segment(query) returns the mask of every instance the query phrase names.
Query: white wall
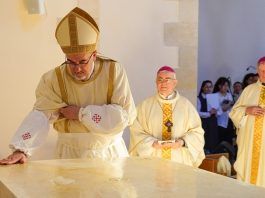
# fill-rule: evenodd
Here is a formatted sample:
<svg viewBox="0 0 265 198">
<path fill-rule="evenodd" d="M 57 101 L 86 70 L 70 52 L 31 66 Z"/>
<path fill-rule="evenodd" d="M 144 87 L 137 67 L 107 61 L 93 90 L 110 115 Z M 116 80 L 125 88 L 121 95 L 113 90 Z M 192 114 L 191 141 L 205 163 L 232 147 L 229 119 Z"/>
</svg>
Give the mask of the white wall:
<svg viewBox="0 0 265 198">
<path fill-rule="evenodd" d="M 200 0 L 199 11 L 199 49 L 198 53 L 199 57 L 198 70 L 198 90 L 202 81 L 206 79 L 209 79 L 215 82 L 219 76 L 231 77 L 233 82 L 242 80 L 244 75 L 249 72 L 255 72 L 255 70 L 246 71 L 246 68 L 251 65 L 256 66 L 256 63 L 259 57 L 265 56 L 265 32 L 264 19 L 265 1 L 261 0 L 253 0 L 249 1 L 237 0 Z"/>
</svg>

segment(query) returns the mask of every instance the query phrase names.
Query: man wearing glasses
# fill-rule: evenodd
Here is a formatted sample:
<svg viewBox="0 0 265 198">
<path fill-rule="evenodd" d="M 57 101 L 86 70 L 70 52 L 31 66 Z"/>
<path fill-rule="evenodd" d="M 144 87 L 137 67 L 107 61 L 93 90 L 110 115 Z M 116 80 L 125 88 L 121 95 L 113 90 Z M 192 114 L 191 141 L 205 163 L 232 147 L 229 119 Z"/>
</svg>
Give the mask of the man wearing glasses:
<svg viewBox="0 0 265 198">
<path fill-rule="evenodd" d="M 170 66 L 163 66 L 158 70 L 156 79 L 157 93 L 156 95 L 143 101 L 137 108 L 137 117 L 133 124 L 130 128 L 131 132 L 130 151 L 131 155 L 135 156 L 148 157 L 146 156 L 157 157 L 167 159 L 188 165 L 198 167 L 201 163 L 205 156 L 203 151 L 204 143 L 204 132 L 201 126 L 200 118 L 196 110 L 190 102 L 175 90 L 177 83 L 175 72 Z"/>
<path fill-rule="evenodd" d="M 10 146 L 14 153 L 5 159 L 0 160 L 0 164 L 5 164 L 24 163 L 31 154 L 33 150 L 41 144 L 46 139 L 49 129 L 49 124 L 52 123 L 54 128 L 58 133 L 58 139 L 56 153 L 56 158 L 91 158 L 112 159 L 129 156 L 124 142 L 122 136 L 124 128 L 132 123 L 136 115 L 136 110 L 125 71 L 121 65 L 110 59 L 99 56 L 96 50 L 99 33 L 99 29 L 93 18 L 83 10 L 75 8 L 63 18 L 57 27 L 55 35 L 58 42 L 66 56 L 66 61 L 61 65 L 43 75 L 36 90 L 36 101 L 33 109 L 21 124 L 11 142 Z"/>
</svg>

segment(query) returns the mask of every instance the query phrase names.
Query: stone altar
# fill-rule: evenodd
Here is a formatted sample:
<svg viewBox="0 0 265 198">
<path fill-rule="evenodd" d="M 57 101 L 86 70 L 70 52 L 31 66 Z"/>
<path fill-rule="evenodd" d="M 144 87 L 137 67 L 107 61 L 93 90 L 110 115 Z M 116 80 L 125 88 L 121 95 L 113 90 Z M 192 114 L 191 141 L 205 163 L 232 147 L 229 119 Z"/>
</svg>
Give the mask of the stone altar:
<svg viewBox="0 0 265 198">
<path fill-rule="evenodd" d="M 246 198 L 257 198 L 265 196 L 265 188 L 258 187 L 246 184 L 230 178 L 166 160 L 151 158 L 126 158 L 113 161 L 104 161 L 97 159 L 71 159 L 31 161 L 25 164 L 21 164 L 6 166 L 0 166 L 0 197 L 7 198 L 12 197 L 27 198 L 54 197 L 58 198 L 95 197 L 121 197 L 132 198 L 139 197 L 148 198 L 165 197 L 202 198 L 213 197 L 217 198 L 222 197 L 227 198 L 231 197 Z"/>
</svg>

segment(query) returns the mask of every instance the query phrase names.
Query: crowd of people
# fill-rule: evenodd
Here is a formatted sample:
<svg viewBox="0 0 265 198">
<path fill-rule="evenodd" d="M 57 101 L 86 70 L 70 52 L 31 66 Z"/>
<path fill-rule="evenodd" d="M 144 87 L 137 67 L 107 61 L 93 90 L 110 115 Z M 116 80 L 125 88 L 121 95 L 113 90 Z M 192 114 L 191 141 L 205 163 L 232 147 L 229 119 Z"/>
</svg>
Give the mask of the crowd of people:
<svg viewBox="0 0 265 198">
<path fill-rule="evenodd" d="M 236 152 L 237 147 L 236 142 L 236 131 L 235 127 L 233 123 L 229 117 L 229 114 L 233 106 L 239 98 L 243 90 L 249 85 L 258 82 L 258 74 L 252 73 L 248 73 L 243 78 L 242 82 L 237 81 L 233 83 L 232 90 L 230 79 L 223 77 L 218 78 L 214 85 L 212 81 L 208 80 L 203 81 L 197 98 L 197 110 L 201 118 L 203 128 L 205 132 L 204 136 L 205 138 L 205 144 L 204 149 L 206 154 L 217 153 L 226 151 L 230 151 L 232 155 Z M 216 108 L 211 107 L 207 102 L 207 94 L 215 94 L 218 99 L 219 106 Z M 231 148 L 235 150 L 231 152 Z"/>
<path fill-rule="evenodd" d="M 136 109 L 125 70 L 118 62 L 97 53 L 97 47 L 99 32 L 98 25 L 90 15 L 80 8 L 75 8 L 65 16 L 57 26 L 55 36 L 66 57 L 66 61 L 47 72 L 42 76 L 36 90 L 36 101 L 32 110 L 26 117 L 18 128 L 10 144 L 13 152 L 5 158 L 0 160 L 0 164 L 5 165 L 26 162 L 36 148 L 45 141 L 51 122 L 58 133 L 57 147 L 55 153 L 57 158 L 100 158 L 104 160 L 111 160 L 131 155 L 143 157 L 157 157 L 174 161 L 195 167 L 200 165 L 206 154 L 220 152 L 223 148 L 228 149 L 232 152 L 236 145 L 236 138 L 239 155 L 235 166 L 241 180 L 265 187 L 265 178 L 262 167 L 265 159 L 265 152 L 261 149 L 265 138 L 262 136 L 265 101 L 265 58 L 261 58 L 257 63 L 258 75 L 247 75 L 242 82 L 235 82 L 233 86 L 233 93 L 230 89 L 230 82 L 227 78 L 221 77 L 213 84 L 210 80 L 203 81 L 198 97 L 197 110 L 184 96 L 180 95 L 176 88 L 178 83 L 175 70 L 169 66 L 162 66 L 157 70 L 156 81 L 157 94 L 141 102 Z M 128 152 L 122 137 L 123 131 L 128 125 L 130 129 L 130 152 Z M 210 105 L 209 95 L 215 96 L 216 105 Z M 235 127 L 238 129 L 236 134 Z"/>
<path fill-rule="evenodd" d="M 251 115 L 263 117 L 264 111 L 260 104 L 263 96 L 259 89 L 263 86 L 262 79 L 258 79 L 262 74 L 264 57 L 258 61 L 258 73 L 247 73 L 241 82 L 237 81 L 233 83 L 232 90 L 231 87 L 231 83 L 230 79 L 223 77 L 218 78 L 214 85 L 212 81 L 208 80 L 203 81 L 197 98 L 197 110 L 200 116 L 202 122 L 202 126 L 205 132 L 204 134 L 205 142 L 204 148 L 205 154 L 213 154 L 227 152 L 229 153 L 230 161 L 234 166 L 237 172 L 238 178 L 244 181 L 249 181 L 250 183 L 262 183 L 263 181 L 260 177 L 258 182 L 257 181 L 258 174 L 262 174 L 254 171 L 256 176 L 253 176 L 250 169 L 258 170 L 259 164 L 250 164 L 246 161 L 251 161 L 251 156 L 255 156 L 257 153 L 264 152 L 251 150 L 256 140 L 252 136 L 254 126 L 253 119 L 258 117 L 251 117 Z M 243 132 L 248 134 L 248 140 L 246 140 L 244 136 L 244 143 L 242 139 L 243 134 L 238 134 L 241 129 L 245 130 L 244 126 L 247 118 L 249 119 L 248 123 L 252 122 L 253 124 L 247 129 L 252 132 Z M 216 95 L 218 105 L 214 107 L 210 105 L 212 99 L 210 95 Z M 251 93 L 252 99 L 248 96 L 249 90 L 252 86 L 256 86 L 256 93 Z M 259 161 L 263 161 L 263 154 L 258 155 Z M 244 161 L 237 155 L 244 153 Z M 242 164 L 247 164 L 248 167 L 242 167 Z M 263 122 L 259 128 L 263 129 Z M 259 97 L 260 94 L 261 96 L 258 100 L 254 97 Z M 247 95 L 248 97 L 248 102 L 246 99 Z M 241 111 L 240 114 L 236 111 Z M 247 146 L 245 141 L 248 141 Z M 258 134 L 261 135 L 262 131 Z"/>
<path fill-rule="evenodd" d="M 231 83 L 229 78 L 223 77 L 218 78 L 214 85 L 212 81 L 208 80 L 203 81 L 198 95 L 197 102 L 197 110 L 201 118 L 203 128 L 205 132 L 204 136 L 205 140 L 205 144 L 204 149 L 206 154 L 222 152 L 220 144 L 227 145 L 228 142 L 232 147 L 222 149 L 228 149 L 234 147 L 236 150 L 236 132 L 233 123 L 229 117 L 229 114 L 233 106 L 236 102 L 240 96 L 243 90 L 249 85 L 258 82 L 258 74 L 249 73 L 246 74 L 241 82 L 238 81 L 233 83 L 233 89 L 231 89 Z M 218 99 L 219 104 L 218 108 L 214 108 L 207 104 L 206 94 L 216 94 Z"/>
</svg>

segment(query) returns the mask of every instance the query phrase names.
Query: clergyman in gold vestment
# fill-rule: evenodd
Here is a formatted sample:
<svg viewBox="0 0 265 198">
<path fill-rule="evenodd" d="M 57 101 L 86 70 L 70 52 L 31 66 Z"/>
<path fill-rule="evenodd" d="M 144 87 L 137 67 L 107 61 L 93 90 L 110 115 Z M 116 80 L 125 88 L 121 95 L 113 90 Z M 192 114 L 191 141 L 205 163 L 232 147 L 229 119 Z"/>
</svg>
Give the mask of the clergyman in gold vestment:
<svg viewBox="0 0 265 198">
<path fill-rule="evenodd" d="M 265 187 L 265 123 L 264 125 L 265 103 L 265 56 L 258 60 L 257 69 L 259 76 L 259 80 L 255 83 L 247 86 L 242 93 L 236 103 L 233 107 L 230 113 L 230 117 L 234 123 L 237 129 L 237 143 L 238 147 L 237 158 L 234 167 L 237 173 L 237 179 L 256 185 Z"/>
<path fill-rule="evenodd" d="M 157 157 L 167 159 L 194 167 L 198 167 L 201 163 L 205 156 L 203 148 L 204 146 L 204 131 L 201 125 L 201 121 L 196 109 L 194 107 L 187 99 L 179 94 L 175 89 L 177 82 L 175 72 L 170 66 L 164 66 L 158 70 L 156 79 L 157 91 L 156 95 L 145 100 L 137 107 L 137 117 L 133 124 L 130 128 L 131 132 L 130 147 L 130 154 L 134 156 L 149 157 Z"/>
</svg>

